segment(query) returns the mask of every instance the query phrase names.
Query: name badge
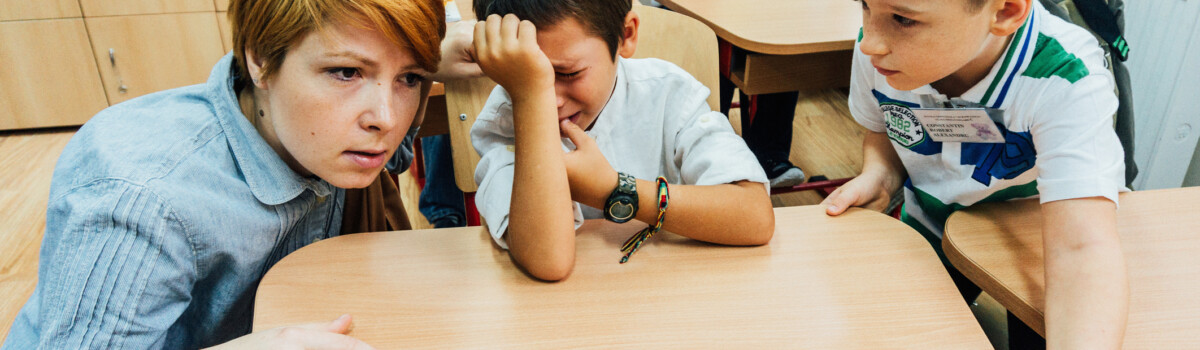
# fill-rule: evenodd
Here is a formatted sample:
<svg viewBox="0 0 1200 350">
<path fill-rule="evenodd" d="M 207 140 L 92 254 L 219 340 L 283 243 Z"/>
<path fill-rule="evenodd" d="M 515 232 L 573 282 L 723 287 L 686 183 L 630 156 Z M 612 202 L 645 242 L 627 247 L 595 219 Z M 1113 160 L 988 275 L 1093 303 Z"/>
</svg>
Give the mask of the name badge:
<svg viewBox="0 0 1200 350">
<path fill-rule="evenodd" d="M 912 110 L 928 134 L 934 141 L 943 142 L 990 143 L 1003 143 L 1004 139 L 999 129 L 995 126 L 993 119 L 985 108 L 913 108 Z"/>
</svg>

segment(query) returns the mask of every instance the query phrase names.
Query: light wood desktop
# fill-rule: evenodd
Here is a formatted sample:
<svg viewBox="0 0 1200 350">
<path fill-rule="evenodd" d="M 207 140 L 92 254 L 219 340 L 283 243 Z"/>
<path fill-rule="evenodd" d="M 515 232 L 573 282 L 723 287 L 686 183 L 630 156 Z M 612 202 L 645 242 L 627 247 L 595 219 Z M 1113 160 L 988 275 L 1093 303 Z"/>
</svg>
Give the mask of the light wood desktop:
<svg viewBox="0 0 1200 350">
<path fill-rule="evenodd" d="M 589 221 L 579 230 L 576 268 L 571 276 L 558 283 L 537 282 L 521 272 L 481 227 L 360 234 L 333 238 L 301 249 L 284 258 L 266 274 L 257 291 L 254 330 L 336 318 L 345 312 L 355 316 L 353 336 L 381 348 L 887 348 L 898 347 L 972 349 L 990 348 L 989 342 L 926 241 L 902 223 L 876 212 L 855 209 L 840 217 L 827 217 L 820 206 L 777 208 L 777 231 L 770 245 L 755 247 L 725 247 L 698 242 L 668 233 L 657 234 L 626 264 L 619 264 L 621 242 L 645 225 Z"/>
<path fill-rule="evenodd" d="M 738 1 L 716 0 L 658 0 L 669 8 L 698 19 L 708 25 L 722 39 L 748 52 L 735 52 L 730 62 L 730 79 L 746 94 L 751 95 L 811 89 L 848 86 L 852 51 L 862 20 L 861 3 L 854 1 L 802 0 L 746 0 Z"/>
<path fill-rule="evenodd" d="M 1129 311 L 1124 348 L 1194 348 L 1200 341 L 1200 305 L 1195 302 L 1200 290 L 1200 218 L 1200 187 L 1132 192 L 1120 195 L 1120 208 L 1117 213 L 1118 228 L 1129 274 L 1130 292 Z M 947 223 L 943 243 L 947 257 L 961 272 L 1034 330 L 1044 336 L 1045 285 L 1041 210 L 1037 199 L 984 204 L 952 214 Z"/>
</svg>

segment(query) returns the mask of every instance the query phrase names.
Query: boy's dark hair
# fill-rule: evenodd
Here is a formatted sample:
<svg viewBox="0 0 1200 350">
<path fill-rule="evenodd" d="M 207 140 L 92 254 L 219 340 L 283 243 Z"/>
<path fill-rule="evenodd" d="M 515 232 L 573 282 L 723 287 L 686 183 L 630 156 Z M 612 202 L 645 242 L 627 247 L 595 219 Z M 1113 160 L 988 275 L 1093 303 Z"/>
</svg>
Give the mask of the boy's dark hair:
<svg viewBox="0 0 1200 350">
<path fill-rule="evenodd" d="M 548 28 L 559 23 L 567 18 L 574 18 L 580 22 L 588 32 L 599 37 L 607 44 L 611 56 L 615 58 L 617 47 L 623 35 L 625 18 L 632 9 L 632 2 L 628 0 L 474 0 L 473 8 L 478 19 L 485 20 L 490 14 L 504 15 L 512 13 L 521 19 L 531 21 L 537 28 Z"/>
</svg>

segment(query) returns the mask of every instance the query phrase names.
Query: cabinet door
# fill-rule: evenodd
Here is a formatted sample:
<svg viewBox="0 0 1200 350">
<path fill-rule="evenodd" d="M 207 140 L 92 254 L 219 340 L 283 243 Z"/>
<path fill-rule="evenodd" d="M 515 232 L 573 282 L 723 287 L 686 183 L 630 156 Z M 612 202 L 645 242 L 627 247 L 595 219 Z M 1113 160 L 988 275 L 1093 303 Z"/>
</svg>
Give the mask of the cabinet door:
<svg viewBox="0 0 1200 350">
<path fill-rule="evenodd" d="M 77 0 L 0 0 L 0 21 L 63 18 L 80 17 L 81 13 Z"/>
<path fill-rule="evenodd" d="M 79 4 L 85 17 L 110 16 L 144 14 L 155 14 L 215 11 L 215 6 L 213 0 L 79 0 Z"/>
<path fill-rule="evenodd" d="M 99 111 L 108 106 L 82 18 L 9 22 L 0 22 L 0 73 L 0 129 L 14 129 L 74 125 L 82 124 Z"/>
<path fill-rule="evenodd" d="M 197 13 L 86 18 L 93 47 L 109 103 L 116 104 L 141 95 L 177 87 L 202 83 L 206 81 L 214 64 L 223 56 L 223 50 L 216 19 L 213 12 Z"/>
<path fill-rule="evenodd" d="M 231 29 L 228 17 L 228 12 L 217 12 L 217 19 L 219 28 L 221 35 L 224 50 L 227 54 L 232 48 L 232 44 Z"/>
<path fill-rule="evenodd" d="M 216 11 L 221 12 L 229 11 L 228 10 L 229 4 L 229 0 L 214 0 L 215 5 L 216 7 Z"/>
</svg>

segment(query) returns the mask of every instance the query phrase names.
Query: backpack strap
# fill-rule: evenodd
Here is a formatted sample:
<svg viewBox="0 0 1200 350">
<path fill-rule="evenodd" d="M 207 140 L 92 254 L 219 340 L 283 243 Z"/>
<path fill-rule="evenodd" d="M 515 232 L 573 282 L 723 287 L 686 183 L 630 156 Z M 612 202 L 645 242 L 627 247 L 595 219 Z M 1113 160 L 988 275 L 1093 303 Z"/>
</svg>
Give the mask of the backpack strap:
<svg viewBox="0 0 1200 350">
<path fill-rule="evenodd" d="M 1127 43 L 1118 24 L 1117 15 L 1113 10 L 1108 7 L 1104 0 L 1074 0 L 1074 4 L 1078 10 L 1080 15 L 1093 32 L 1098 35 L 1109 44 L 1110 50 L 1121 62 L 1127 61 L 1129 48 Z"/>
</svg>

